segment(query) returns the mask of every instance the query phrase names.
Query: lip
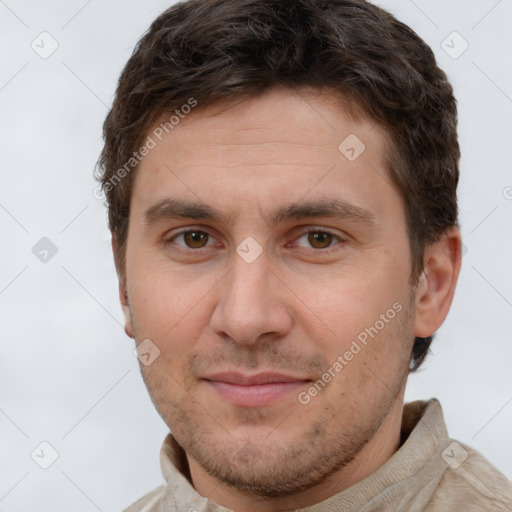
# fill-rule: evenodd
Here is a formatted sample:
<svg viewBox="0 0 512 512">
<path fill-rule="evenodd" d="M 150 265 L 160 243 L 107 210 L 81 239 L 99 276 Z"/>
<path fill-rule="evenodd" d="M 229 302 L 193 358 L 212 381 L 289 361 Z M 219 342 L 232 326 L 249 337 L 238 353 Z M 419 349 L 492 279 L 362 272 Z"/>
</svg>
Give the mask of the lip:
<svg viewBox="0 0 512 512">
<path fill-rule="evenodd" d="M 292 393 L 310 381 L 310 379 L 278 373 L 268 372 L 264 372 L 252 375 L 246 375 L 236 372 L 222 372 L 204 378 L 205 383 L 209 386 L 222 398 L 239 407 L 262 407 L 270 405 L 289 396 Z"/>
</svg>

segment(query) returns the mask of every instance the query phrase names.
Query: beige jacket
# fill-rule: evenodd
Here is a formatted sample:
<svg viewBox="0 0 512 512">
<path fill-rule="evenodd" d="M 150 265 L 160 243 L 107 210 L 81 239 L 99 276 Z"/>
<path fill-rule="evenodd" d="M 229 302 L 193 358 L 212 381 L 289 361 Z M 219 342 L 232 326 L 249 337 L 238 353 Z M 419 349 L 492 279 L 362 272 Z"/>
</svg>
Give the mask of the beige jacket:
<svg viewBox="0 0 512 512">
<path fill-rule="evenodd" d="M 417 401 L 405 405 L 402 426 L 402 439 L 407 438 L 400 448 L 385 464 L 369 477 L 321 503 L 301 510 L 301 512 L 419 512 L 512 512 L 512 484 L 479 453 L 465 445 L 456 442 L 448 438 L 441 407 L 436 398 L 426 402 Z M 157 488 L 128 508 L 123 512 L 233 512 L 201 497 L 194 489 L 186 476 L 187 466 L 185 455 L 170 433 L 162 446 L 160 457 L 161 466 L 167 485 Z"/>
</svg>

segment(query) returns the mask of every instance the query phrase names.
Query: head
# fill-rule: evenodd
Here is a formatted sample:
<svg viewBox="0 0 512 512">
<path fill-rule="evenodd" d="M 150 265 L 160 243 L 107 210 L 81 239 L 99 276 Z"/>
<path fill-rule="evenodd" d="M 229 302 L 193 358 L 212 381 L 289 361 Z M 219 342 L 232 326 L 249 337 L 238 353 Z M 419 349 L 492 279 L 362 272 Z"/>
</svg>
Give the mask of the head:
<svg viewBox="0 0 512 512">
<path fill-rule="evenodd" d="M 104 124 L 105 145 L 98 165 L 106 199 L 127 333 L 139 344 L 148 339 L 160 350 L 159 358 L 141 370 L 155 405 L 189 456 L 192 473 L 202 471 L 240 492 L 270 497 L 305 491 L 346 467 L 388 431 L 389 418 L 398 418 L 407 374 L 423 362 L 434 333 L 449 311 L 460 266 L 460 236 L 457 226 L 458 143 L 456 129 L 456 102 L 445 74 L 437 66 L 431 49 L 410 29 L 374 5 L 361 0 L 194 0 L 173 5 L 150 26 L 121 74 L 113 106 Z"/>
</svg>

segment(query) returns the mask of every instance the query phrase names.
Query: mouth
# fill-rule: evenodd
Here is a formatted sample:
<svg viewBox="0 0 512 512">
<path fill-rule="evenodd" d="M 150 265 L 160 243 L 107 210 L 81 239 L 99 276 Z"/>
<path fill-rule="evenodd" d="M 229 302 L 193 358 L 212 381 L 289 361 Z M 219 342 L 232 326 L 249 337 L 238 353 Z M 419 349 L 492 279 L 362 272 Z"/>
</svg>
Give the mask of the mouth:
<svg viewBox="0 0 512 512">
<path fill-rule="evenodd" d="M 202 379 L 218 396 L 236 406 L 243 407 L 262 407 L 270 405 L 286 398 L 294 392 L 298 392 L 299 389 L 310 382 L 310 379 L 277 373 L 266 372 L 253 375 L 246 375 L 236 372 L 225 372 L 212 375 Z"/>
</svg>

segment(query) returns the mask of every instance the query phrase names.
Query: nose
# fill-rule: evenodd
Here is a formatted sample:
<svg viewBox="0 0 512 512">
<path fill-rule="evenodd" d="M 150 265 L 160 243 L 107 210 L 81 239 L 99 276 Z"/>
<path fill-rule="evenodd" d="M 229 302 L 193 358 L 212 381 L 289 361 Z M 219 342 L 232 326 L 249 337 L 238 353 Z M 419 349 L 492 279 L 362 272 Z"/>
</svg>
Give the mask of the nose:
<svg viewBox="0 0 512 512">
<path fill-rule="evenodd" d="M 228 338 L 240 344 L 253 344 L 262 339 L 277 339 L 283 337 L 290 331 L 293 321 L 290 305 L 287 301 L 287 288 L 270 268 L 264 253 L 255 261 L 248 263 L 236 254 L 234 256 L 234 266 L 218 288 L 218 300 L 212 315 L 211 322 L 212 329 L 216 334 L 224 339 Z"/>
</svg>

